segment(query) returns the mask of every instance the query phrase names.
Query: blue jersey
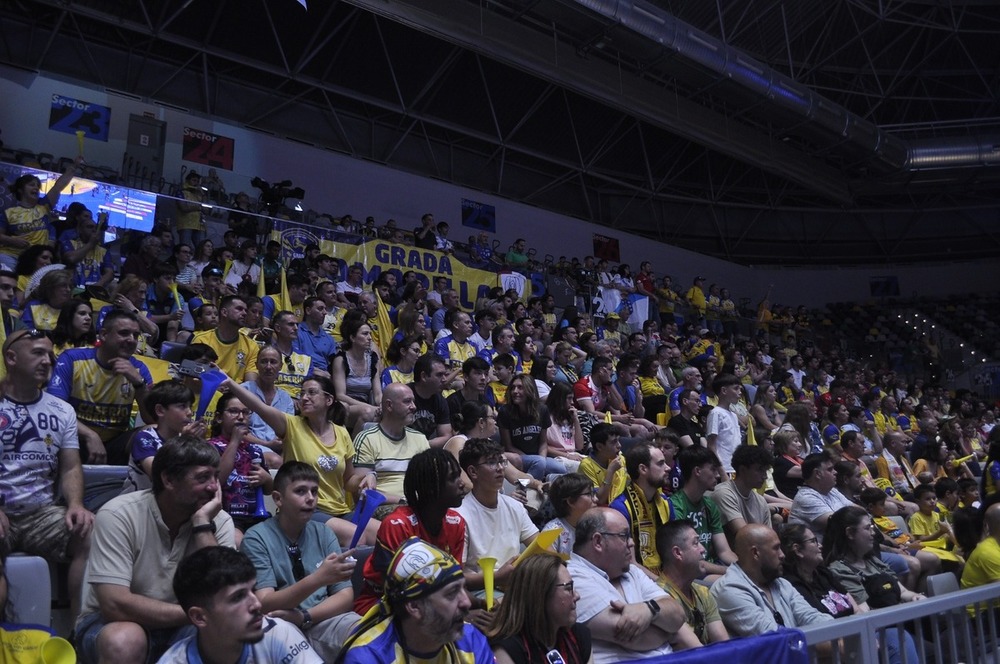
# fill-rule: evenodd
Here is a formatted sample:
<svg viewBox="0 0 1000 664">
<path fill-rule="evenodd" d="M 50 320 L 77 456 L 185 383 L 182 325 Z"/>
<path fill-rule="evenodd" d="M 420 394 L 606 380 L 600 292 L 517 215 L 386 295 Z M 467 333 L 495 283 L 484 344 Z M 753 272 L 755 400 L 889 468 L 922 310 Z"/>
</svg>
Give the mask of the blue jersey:
<svg viewBox="0 0 1000 664">
<path fill-rule="evenodd" d="M 446 366 L 450 369 L 460 369 L 465 360 L 475 356 L 475 349 L 469 341 L 461 342 L 456 341 L 452 335 L 449 335 L 439 339 L 435 345 L 435 353 L 445 360 Z"/>
<path fill-rule="evenodd" d="M 387 618 L 361 634 L 342 657 L 343 664 L 405 664 L 410 661 L 417 661 L 423 664 L 451 664 L 456 661 L 462 664 L 495 664 L 495 657 L 484 635 L 474 625 L 464 623 L 462 635 L 454 644 L 458 657 L 454 661 L 447 649 L 443 648 L 433 655 L 425 654 L 407 656 L 398 646 L 399 642 L 395 621 Z"/>
</svg>

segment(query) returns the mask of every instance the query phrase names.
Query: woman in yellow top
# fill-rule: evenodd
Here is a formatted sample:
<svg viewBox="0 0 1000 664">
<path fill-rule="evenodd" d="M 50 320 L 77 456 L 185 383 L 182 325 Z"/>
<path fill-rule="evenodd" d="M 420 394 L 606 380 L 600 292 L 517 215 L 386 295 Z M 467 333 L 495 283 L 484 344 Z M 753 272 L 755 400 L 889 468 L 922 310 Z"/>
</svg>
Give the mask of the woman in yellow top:
<svg viewBox="0 0 1000 664">
<path fill-rule="evenodd" d="M 302 384 L 299 403 L 301 415 L 287 414 L 268 405 L 244 387 L 229 377 L 223 384 L 273 429 L 276 438 L 283 440 L 283 459 L 305 462 L 315 468 L 319 475 L 319 499 L 313 519 L 325 523 L 337 536 L 342 546 L 349 544 L 356 528 L 350 520 L 354 499 L 346 491 L 347 481 L 355 472 L 352 459 L 356 451 L 351 437 L 342 425 L 345 415 L 344 408 L 334 395 L 334 385 L 328 378 L 308 377 Z M 380 523 L 372 519 L 359 543 L 372 544 Z"/>
</svg>

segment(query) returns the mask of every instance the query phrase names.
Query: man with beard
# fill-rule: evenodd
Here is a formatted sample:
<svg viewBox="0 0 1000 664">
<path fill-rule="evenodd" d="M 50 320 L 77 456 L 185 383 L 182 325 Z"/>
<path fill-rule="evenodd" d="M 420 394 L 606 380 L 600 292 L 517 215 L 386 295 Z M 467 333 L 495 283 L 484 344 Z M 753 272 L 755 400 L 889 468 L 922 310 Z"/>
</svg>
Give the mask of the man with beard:
<svg viewBox="0 0 1000 664">
<path fill-rule="evenodd" d="M 364 615 L 384 593 L 385 573 L 395 553 L 404 541 L 415 536 L 439 548 L 459 561 L 464 559 L 466 528 L 465 519 L 454 509 L 461 505 L 465 491 L 460 466 L 454 455 L 444 449 L 429 449 L 415 455 L 410 461 L 404 479 L 404 493 L 407 504 L 399 506 L 383 520 L 378 530 L 374 550 L 365 563 L 363 572 L 364 582 L 354 605 L 356 613 Z"/>
<path fill-rule="evenodd" d="M 222 298 L 219 307 L 219 323 L 216 329 L 196 332 L 193 337 L 191 343 L 203 343 L 215 350 L 218 355 L 217 365 L 231 378 L 238 383 L 254 380 L 256 376 L 256 361 L 260 346 L 248 336 L 240 331 L 246 321 L 247 309 L 246 301 L 240 296 L 232 295 Z"/>
<path fill-rule="evenodd" d="M 414 536 L 404 542 L 391 561 L 386 576 L 386 591 L 377 608 L 359 627 L 347 645 L 342 664 L 392 664 L 404 660 L 464 662 L 468 664 L 494 664 L 495 658 L 484 635 L 473 625 L 464 623 L 471 605 L 461 567 L 453 557 Z"/>
<path fill-rule="evenodd" d="M 104 463 L 106 459 L 106 444 L 129 429 L 132 407 L 137 399 L 144 422 L 153 421 L 144 405 L 147 386 L 153 382 L 147 366 L 132 356 L 136 349 L 140 332 L 138 320 L 133 314 L 115 309 L 105 317 L 99 333 L 100 347 L 67 350 L 60 355 L 55 365 L 52 379 L 47 389 L 48 393 L 69 403 L 77 412 L 80 443 L 85 450 L 80 457 L 90 463 Z"/>
<path fill-rule="evenodd" d="M 298 461 L 289 461 L 281 466 L 274 479 L 273 498 L 277 507 L 275 516 L 249 528 L 239 548 L 251 561 L 256 570 L 255 592 L 263 613 L 292 623 L 306 634 L 311 645 L 325 662 L 334 662 L 350 632 L 361 618 L 352 612 L 354 595 L 350 580 L 356 564 L 350 556 L 352 551 L 342 552 L 334 531 L 315 519 L 320 476 L 312 466 Z"/>
<path fill-rule="evenodd" d="M 252 662 L 256 664 L 319 664 L 323 661 L 299 631 L 292 624 L 279 618 L 263 616 L 260 603 L 253 591 L 257 572 L 245 555 L 224 547 L 207 547 L 197 551 L 182 561 L 174 577 L 173 588 L 181 607 L 197 630 L 197 634 L 175 643 L 160 659 L 158 664 L 201 664 L 205 662 Z"/>
<path fill-rule="evenodd" d="M 155 455 L 152 468 L 152 489 L 125 494 L 106 503 L 97 515 L 84 582 L 82 612 L 75 629 L 77 651 L 83 663 L 112 662 L 119 664 L 138 664 L 155 659 L 175 641 L 188 635 L 191 629 L 187 614 L 177 603 L 171 583 L 174 572 L 183 555 L 208 546 L 236 547 L 232 518 L 223 511 L 218 473 L 219 455 L 215 448 L 199 438 L 183 435 L 167 441 Z"/>
<path fill-rule="evenodd" d="M 668 485 L 669 475 L 665 459 L 660 448 L 641 442 L 629 449 L 625 455 L 625 466 L 630 479 L 621 495 L 610 504 L 627 519 L 636 547 L 635 558 L 654 578 L 660 570 L 660 559 L 655 545 L 657 530 L 673 518 L 670 503 L 660 491 Z"/>
<path fill-rule="evenodd" d="M 684 613 L 678 603 L 644 573 L 639 566 L 632 563 L 632 534 L 626 519 L 617 510 L 597 507 L 587 511 L 577 523 L 575 544 L 568 568 L 580 598 L 577 604 L 577 621 L 587 625 L 591 633 L 594 664 L 609 664 L 643 658 L 657 658 L 672 652 L 674 648 L 700 647 L 700 642 L 684 621 Z"/>
<path fill-rule="evenodd" d="M 354 440 L 355 454 L 353 462 L 356 473 L 348 481 L 348 489 L 356 493 L 368 489 L 374 489 L 386 496 L 386 504 L 400 503 L 404 495 L 404 477 L 410 460 L 419 453 L 431 447 L 425 435 L 411 427 L 416 409 L 413 393 L 409 386 L 399 383 L 390 383 L 382 394 L 382 417 L 376 427 L 363 430 Z"/>
<path fill-rule="evenodd" d="M 711 595 L 716 601 L 724 624 L 729 633 L 738 636 L 753 636 L 776 630 L 780 627 L 798 628 L 817 623 L 833 620 L 832 616 L 820 612 L 813 608 L 789 582 L 782 578 L 782 563 L 784 559 L 778 535 L 769 525 L 748 524 L 737 533 L 735 545 L 738 561 L 729 567 L 724 576 L 711 587 Z"/>
<path fill-rule="evenodd" d="M 2 348 L 7 374 L 0 406 L 2 453 L 0 457 L 0 494 L 6 500 L 0 508 L 0 554 L 3 558 L 15 551 L 41 556 L 53 562 L 69 563 L 68 583 L 71 600 L 71 616 L 74 621 L 79 611 L 80 588 L 89 549 L 94 515 L 83 506 L 84 484 L 78 442 L 76 414 L 69 404 L 41 391 L 41 386 L 48 382 L 52 367 L 52 342 L 37 330 L 17 330 L 7 337 Z M 0 594 L 6 600 L 6 581 L 0 582 Z M 57 483 L 64 501 L 58 501 Z"/>
</svg>

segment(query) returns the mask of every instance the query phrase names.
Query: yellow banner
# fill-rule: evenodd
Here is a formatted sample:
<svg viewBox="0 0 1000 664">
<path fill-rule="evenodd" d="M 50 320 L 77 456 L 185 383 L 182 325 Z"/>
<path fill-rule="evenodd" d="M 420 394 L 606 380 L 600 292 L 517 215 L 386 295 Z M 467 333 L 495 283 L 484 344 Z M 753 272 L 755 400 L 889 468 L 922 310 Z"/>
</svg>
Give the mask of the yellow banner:
<svg viewBox="0 0 1000 664">
<path fill-rule="evenodd" d="M 453 256 L 441 252 L 396 244 L 383 240 L 367 239 L 360 244 L 330 240 L 330 233 L 285 221 L 272 232 L 272 239 L 281 243 L 285 264 L 304 255 L 305 247 L 310 244 L 318 245 L 322 253 L 344 261 L 342 279 L 346 278 L 346 267 L 360 265 L 364 270 L 364 281 L 369 284 L 375 281 L 382 272 L 395 272 L 398 284 L 402 284 L 402 275 L 412 269 L 430 289 L 436 277 L 442 276 L 448 279 L 450 287 L 458 292 L 462 309 L 472 310 L 478 298 L 487 296 L 490 289 L 497 286 L 509 287 L 516 283 L 520 286 L 522 300 L 531 295 L 532 281 L 522 277 L 512 280 L 508 276 L 469 267 Z M 343 235 L 346 240 L 351 236 Z"/>
</svg>

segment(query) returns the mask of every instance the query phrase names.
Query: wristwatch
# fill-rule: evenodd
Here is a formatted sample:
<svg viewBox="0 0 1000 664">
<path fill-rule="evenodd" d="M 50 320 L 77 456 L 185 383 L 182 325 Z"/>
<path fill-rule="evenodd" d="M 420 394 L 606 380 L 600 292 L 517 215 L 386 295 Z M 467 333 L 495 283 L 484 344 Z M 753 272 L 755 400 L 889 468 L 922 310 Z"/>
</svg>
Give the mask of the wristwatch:
<svg viewBox="0 0 1000 664">
<path fill-rule="evenodd" d="M 311 616 L 308 610 L 298 608 L 302 618 L 302 622 L 300 626 L 303 631 L 309 630 L 313 624 Z"/>
<path fill-rule="evenodd" d="M 653 617 L 657 616 L 661 609 L 660 605 L 656 601 L 651 599 L 646 602 L 647 605 L 650 610 Z"/>
<path fill-rule="evenodd" d="M 215 534 L 217 530 L 217 527 L 214 521 L 207 522 L 209 523 L 198 525 L 192 526 L 191 530 L 191 534 L 194 535 L 207 532 Z"/>
</svg>

